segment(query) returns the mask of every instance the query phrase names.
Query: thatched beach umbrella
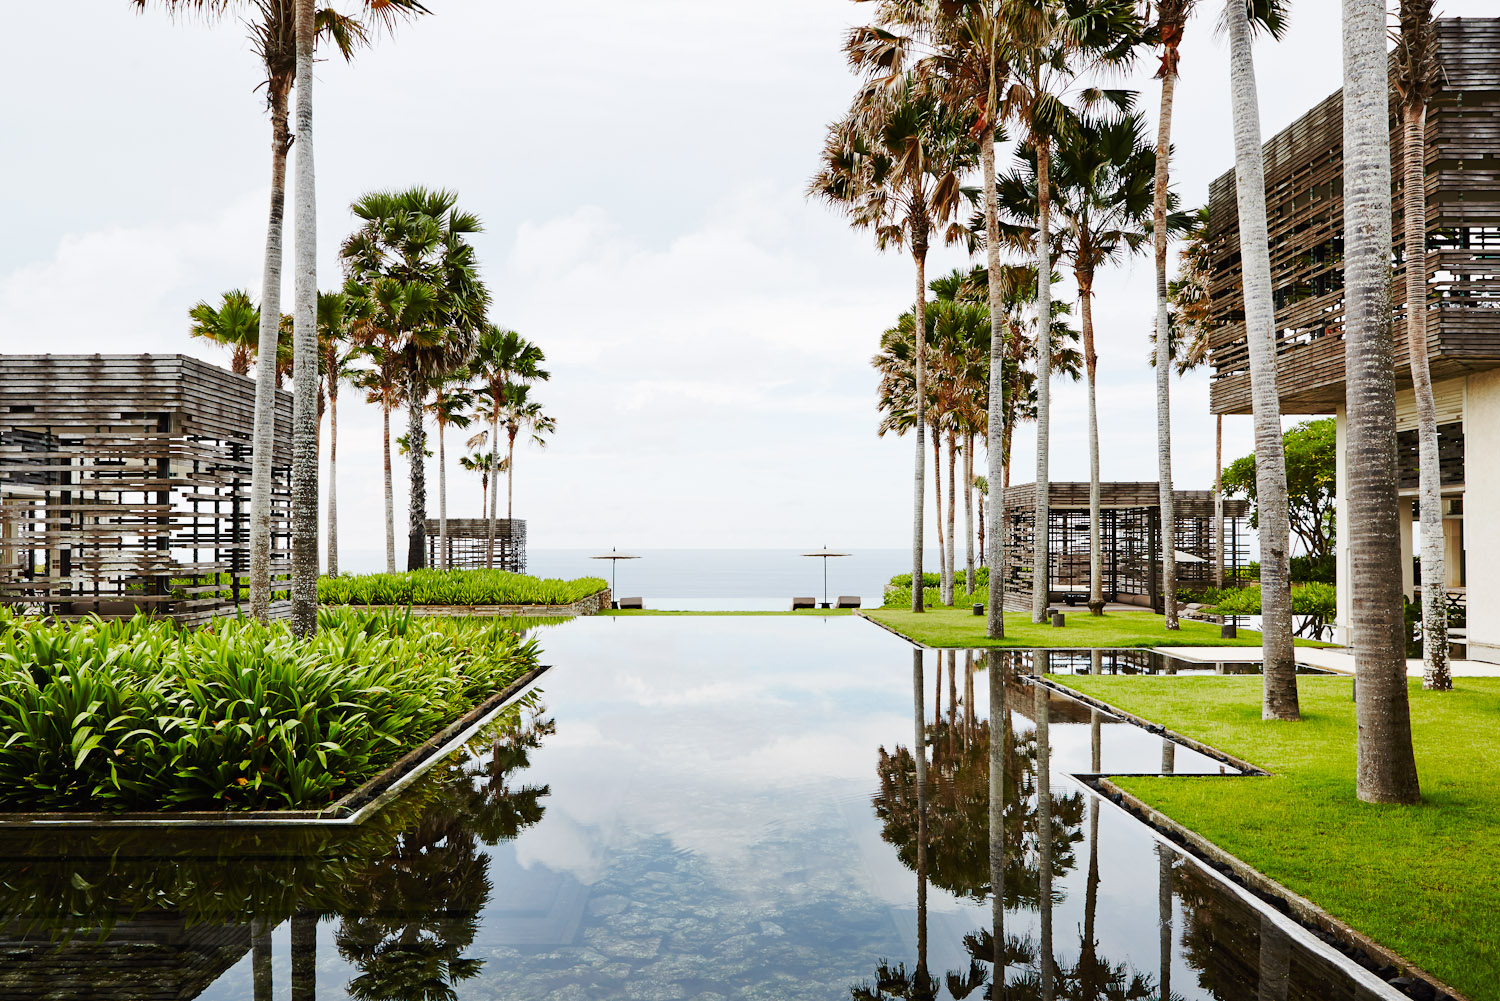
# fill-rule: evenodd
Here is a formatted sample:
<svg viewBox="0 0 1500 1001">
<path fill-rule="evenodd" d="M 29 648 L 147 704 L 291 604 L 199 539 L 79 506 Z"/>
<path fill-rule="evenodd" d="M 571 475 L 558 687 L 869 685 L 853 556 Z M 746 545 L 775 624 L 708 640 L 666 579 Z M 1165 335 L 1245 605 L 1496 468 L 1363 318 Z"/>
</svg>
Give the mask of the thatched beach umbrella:
<svg viewBox="0 0 1500 1001">
<path fill-rule="evenodd" d="M 822 607 L 828 608 L 829 604 L 827 596 L 827 562 L 828 558 L 845 557 L 852 554 L 832 551 L 826 548 L 821 550 L 801 554 L 805 557 L 814 557 L 823 559 L 823 598 Z"/>
<path fill-rule="evenodd" d="M 618 592 L 616 588 L 617 570 L 617 564 L 619 560 L 637 559 L 642 558 L 636 555 L 620 553 L 612 547 L 611 553 L 591 556 L 591 559 L 610 560 L 612 564 L 611 579 L 612 607 L 618 608 Z"/>
</svg>

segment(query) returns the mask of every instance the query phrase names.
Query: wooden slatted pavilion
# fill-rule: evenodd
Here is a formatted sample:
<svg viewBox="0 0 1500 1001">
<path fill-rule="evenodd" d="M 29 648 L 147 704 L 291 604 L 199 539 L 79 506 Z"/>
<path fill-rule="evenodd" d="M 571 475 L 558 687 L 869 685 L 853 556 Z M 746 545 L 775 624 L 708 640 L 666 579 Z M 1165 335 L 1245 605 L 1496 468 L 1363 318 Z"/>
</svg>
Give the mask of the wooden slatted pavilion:
<svg viewBox="0 0 1500 1001">
<path fill-rule="evenodd" d="M 141 610 L 195 624 L 248 607 L 248 549 L 254 382 L 186 355 L 0 355 L 0 603 L 38 607 L 58 617 L 127 617 Z M 291 396 L 278 390 L 273 455 L 272 541 L 273 615 L 288 614 Z"/>
<path fill-rule="evenodd" d="M 1101 483 L 1101 537 L 1104 600 L 1161 609 L 1159 588 L 1162 536 L 1158 483 L 1154 482 Z M 1049 484 L 1048 548 L 1049 554 L 1049 601 L 1087 602 L 1090 582 L 1089 515 L 1089 484 L 1085 482 L 1054 482 Z M 1212 491 L 1174 490 L 1175 515 L 1173 549 L 1202 561 L 1178 560 L 1178 586 L 1199 590 L 1212 585 L 1214 569 L 1214 516 Z M 1006 487 L 1004 607 L 1017 611 L 1030 611 L 1035 537 L 1035 483 Z M 1246 528 L 1249 505 L 1247 499 L 1224 499 L 1226 584 L 1237 582 L 1248 555 Z"/>
<path fill-rule="evenodd" d="M 487 518 L 447 520 L 448 552 L 448 567 L 455 569 L 481 569 L 491 565 L 494 569 L 521 574 L 526 573 L 526 522 L 522 519 L 496 519 L 493 564 L 487 563 L 486 553 L 489 542 Z M 438 519 L 426 519 L 425 526 L 427 545 L 427 566 L 440 569 L 444 564 L 439 558 L 440 525 Z"/>
<path fill-rule="evenodd" d="M 1428 346 L 1433 383 L 1500 366 L 1500 19 L 1442 19 L 1437 22 L 1441 86 L 1428 112 L 1426 163 L 1428 311 Z M 1324 100 L 1264 145 L 1271 260 L 1278 332 L 1278 388 L 1284 414 L 1331 414 L 1344 402 L 1343 282 L 1342 91 Z M 1245 336 L 1235 177 L 1232 169 L 1210 185 L 1212 412 L 1222 414 L 1251 413 L 1248 349 Z M 1395 220 L 1393 230 L 1396 387 L 1410 389 L 1409 355 L 1404 334 L 1403 184 L 1401 120 L 1394 93 L 1390 111 Z"/>
<path fill-rule="evenodd" d="M 1500 465 L 1493 461 L 1500 452 L 1500 18 L 1438 20 L 1439 87 L 1428 111 L 1424 157 L 1427 213 L 1425 261 L 1406 262 L 1403 243 L 1405 197 L 1402 132 L 1395 94 L 1390 105 L 1393 182 L 1393 327 L 1400 492 L 1403 593 L 1413 597 L 1419 582 L 1412 563 L 1413 503 L 1417 488 L 1416 410 L 1405 331 L 1407 265 L 1425 268 L 1428 352 L 1439 427 L 1447 581 L 1431 582 L 1448 590 L 1450 602 L 1466 608 L 1466 621 L 1451 634 L 1465 641 L 1467 657 L 1500 664 Z M 1283 414 L 1333 414 L 1337 425 L 1337 495 L 1343 497 L 1353 470 L 1346 449 L 1343 271 L 1342 94 L 1334 93 L 1264 145 L 1270 249 L 1277 326 L 1278 388 Z M 1235 180 L 1232 169 L 1210 185 L 1211 410 L 1222 415 L 1251 413 L 1247 346 L 1245 342 Z M 1345 517 L 1338 517 L 1336 553 L 1338 608 L 1333 639 L 1347 644 L 1354 599 Z"/>
</svg>

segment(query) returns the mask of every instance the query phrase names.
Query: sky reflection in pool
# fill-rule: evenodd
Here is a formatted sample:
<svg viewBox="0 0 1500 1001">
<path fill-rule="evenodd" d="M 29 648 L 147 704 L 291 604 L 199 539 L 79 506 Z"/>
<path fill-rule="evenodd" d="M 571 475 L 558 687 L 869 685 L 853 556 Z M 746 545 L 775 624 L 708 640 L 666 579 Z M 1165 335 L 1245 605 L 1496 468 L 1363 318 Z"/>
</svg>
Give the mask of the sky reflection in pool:
<svg viewBox="0 0 1500 1001">
<path fill-rule="evenodd" d="M 0 996 L 256 998 L 255 919 L 272 928 L 257 955 L 281 997 L 294 979 L 300 997 L 569 999 L 818 998 L 985 996 L 991 971 L 991 827 L 1003 830 L 1009 997 L 1103 997 L 1109 988 L 1140 998 L 1368 998 L 1372 996 L 1109 803 L 1092 798 L 1069 774 L 1089 771 L 1219 773 L 1221 763 L 1005 673 L 1006 728 L 991 748 L 989 667 L 983 655 L 917 653 L 905 642 L 854 618 L 582 618 L 539 634 L 552 670 L 543 680 L 546 714 L 472 746 L 368 830 L 324 841 L 289 835 L 179 843 L 70 838 L 64 860 L 17 856 L 56 854 L 59 839 L 3 842 L 14 879 L 0 904 Z M 1005 760 L 1005 811 L 990 815 L 990 752 Z M 912 748 L 919 712 L 928 746 L 920 780 Z M 68 928 L 90 932 L 54 947 L 50 939 Z M 100 924 L 113 917 L 115 933 L 98 942 Z"/>
</svg>

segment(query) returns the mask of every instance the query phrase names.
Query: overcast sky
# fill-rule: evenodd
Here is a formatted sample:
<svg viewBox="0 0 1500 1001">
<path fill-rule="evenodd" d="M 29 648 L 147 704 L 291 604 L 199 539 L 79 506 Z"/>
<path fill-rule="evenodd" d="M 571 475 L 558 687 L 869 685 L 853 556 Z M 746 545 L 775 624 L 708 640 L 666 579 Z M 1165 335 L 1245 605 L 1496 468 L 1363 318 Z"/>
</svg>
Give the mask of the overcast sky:
<svg viewBox="0 0 1500 1001">
<path fill-rule="evenodd" d="M 873 355 L 880 331 L 909 305 L 912 267 L 804 196 L 826 124 L 845 108 L 853 86 L 839 49 L 844 31 L 868 10 L 847 0 L 650 0 L 523 4 L 500 0 L 428 0 L 434 12 L 346 64 L 321 62 L 315 88 L 321 285 L 339 285 L 336 245 L 353 228 L 348 203 L 365 191 L 419 184 L 453 188 L 487 226 L 476 242 L 498 321 L 544 347 L 554 378 L 538 393 L 560 425 L 551 446 L 519 453 L 514 496 L 535 547 L 902 547 L 910 527 L 910 440 L 877 439 Z M 187 308 L 237 286 L 259 295 L 269 171 L 269 121 L 243 24 L 173 22 L 157 11 L 138 16 L 125 0 L 18 5 L 0 42 L 10 98 L 2 106 L 5 240 L 0 241 L 0 351 L 183 352 L 225 363 L 225 355 L 187 336 Z M 1153 377 L 1147 363 L 1152 271 L 1144 258 L 1099 280 L 1097 309 L 1103 477 L 1155 480 Z M 1209 0 L 1186 36 L 1174 125 L 1174 185 L 1191 206 L 1232 162 L 1226 51 L 1211 26 L 1219 5 Z M 1267 138 L 1340 85 L 1337 3 L 1299 2 L 1286 40 L 1256 50 Z M 344 546 L 375 556 L 381 537 L 379 411 L 343 395 L 339 488 Z M 1214 448 L 1205 374 L 1173 381 L 1175 480 L 1184 489 L 1211 485 Z M 1053 479 L 1088 477 L 1082 387 L 1063 383 L 1054 391 Z M 480 482 L 456 467 L 457 441 L 450 441 L 450 516 L 478 514 Z M 1249 417 L 1226 418 L 1226 460 L 1250 451 Z M 1030 428 L 1016 440 L 1014 483 L 1034 478 Z M 1443 15 L 1493 15 L 1493 0 L 1439 0 Z M 1159 93 L 1144 59 L 1134 82 L 1153 121 Z M 404 553 L 404 465 L 398 458 L 398 553 Z M 966 263 L 960 253 L 935 253 L 930 275 Z"/>
</svg>

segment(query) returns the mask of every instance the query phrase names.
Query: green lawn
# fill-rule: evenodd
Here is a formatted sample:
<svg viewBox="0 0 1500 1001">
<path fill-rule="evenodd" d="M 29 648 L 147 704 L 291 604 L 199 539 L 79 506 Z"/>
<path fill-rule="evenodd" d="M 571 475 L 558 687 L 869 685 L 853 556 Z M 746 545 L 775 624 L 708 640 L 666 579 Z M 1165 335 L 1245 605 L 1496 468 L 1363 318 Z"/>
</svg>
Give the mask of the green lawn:
<svg viewBox="0 0 1500 1001">
<path fill-rule="evenodd" d="M 1361 805 L 1354 795 L 1355 729 L 1350 678 L 1299 677 L 1302 723 L 1262 722 L 1259 677 L 1066 676 L 1060 682 L 1257 764 L 1274 774 L 1270 779 L 1134 778 L 1116 780 L 1123 788 L 1478 1001 L 1500 1000 L 1500 780 L 1500 679 L 1459 678 L 1452 693 L 1423 693 L 1417 680 L 1411 682 L 1411 714 L 1424 802 L 1414 807 Z"/>
<path fill-rule="evenodd" d="M 1162 617 L 1148 611 L 1114 612 L 1098 617 L 1091 616 L 1086 608 L 1067 609 L 1065 626 L 1060 629 L 1032 622 L 1028 613 L 1005 613 L 1005 640 L 991 640 L 985 636 L 986 619 L 967 608 L 934 608 L 919 614 L 906 609 L 868 609 L 866 616 L 925 646 L 965 648 L 1006 647 L 1035 647 L 1048 648 L 1192 646 L 1260 646 L 1260 633 L 1241 629 L 1237 639 L 1221 639 L 1219 625 L 1181 618 L 1179 631 L 1165 631 Z"/>
</svg>

